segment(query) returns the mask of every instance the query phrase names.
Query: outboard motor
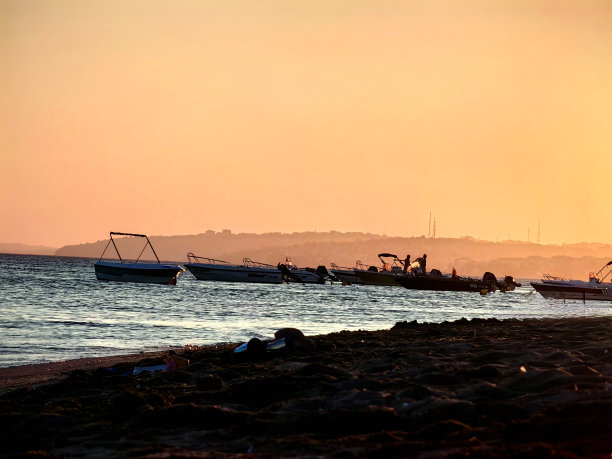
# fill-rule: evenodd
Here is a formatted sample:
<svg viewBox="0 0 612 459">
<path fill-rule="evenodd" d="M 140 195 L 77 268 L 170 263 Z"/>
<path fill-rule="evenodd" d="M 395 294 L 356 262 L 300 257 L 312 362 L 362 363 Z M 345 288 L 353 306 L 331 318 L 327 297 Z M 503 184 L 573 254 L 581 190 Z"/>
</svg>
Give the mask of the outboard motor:
<svg viewBox="0 0 612 459">
<path fill-rule="evenodd" d="M 516 282 L 513 277 L 508 275 L 509 276 L 505 276 L 505 282 L 510 285 L 511 283 L 513 286 L 520 287 L 521 287 L 521 283 Z"/>
<path fill-rule="evenodd" d="M 328 279 L 331 281 L 340 281 L 336 276 L 329 272 L 325 266 L 323 265 L 319 265 L 321 266 L 318 266 L 315 272 L 322 278 L 324 279 Z"/>
<path fill-rule="evenodd" d="M 374 272 L 378 272 L 378 268 L 375 266 L 370 266 L 368 269 L 368 271 Z"/>
<path fill-rule="evenodd" d="M 490 272 L 485 272 L 482 280 L 489 285 L 489 289 L 492 293 L 493 292 L 497 289 L 495 288 L 500 288 L 500 286 L 494 274 Z"/>
<path fill-rule="evenodd" d="M 520 287 L 521 285 L 520 283 L 516 282 L 512 276 L 507 275 L 504 278 L 503 286 L 504 285 L 506 289 L 511 291 L 515 289 L 515 287 Z"/>
<path fill-rule="evenodd" d="M 282 272 L 283 278 L 286 282 L 288 282 L 290 278 L 291 279 L 297 282 L 300 282 L 300 278 L 291 272 L 291 270 L 284 264 L 278 263 L 277 268 Z"/>
</svg>

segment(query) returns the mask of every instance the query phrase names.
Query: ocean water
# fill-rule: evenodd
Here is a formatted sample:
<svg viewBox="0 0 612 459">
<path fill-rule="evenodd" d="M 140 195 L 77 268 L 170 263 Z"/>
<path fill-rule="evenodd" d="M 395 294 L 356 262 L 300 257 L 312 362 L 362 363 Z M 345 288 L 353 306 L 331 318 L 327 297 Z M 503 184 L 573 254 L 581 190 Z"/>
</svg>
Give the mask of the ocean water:
<svg viewBox="0 0 612 459">
<path fill-rule="evenodd" d="M 388 329 L 398 321 L 439 322 L 468 318 L 532 318 L 609 315 L 612 311 L 610 303 L 546 300 L 533 291 L 527 282 L 513 292 L 482 295 L 471 293 L 414 291 L 401 287 L 343 286 L 339 283 L 320 285 L 285 284 L 263 285 L 198 281 L 188 272 L 182 273 L 176 286 L 97 281 L 92 259 L 0 254 L 0 367 L 58 361 L 76 358 L 114 355 L 181 347 L 188 344 L 199 345 L 246 341 L 253 337 L 270 339 L 278 328 L 295 327 L 310 335 L 349 330 L 371 330 Z"/>
</svg>

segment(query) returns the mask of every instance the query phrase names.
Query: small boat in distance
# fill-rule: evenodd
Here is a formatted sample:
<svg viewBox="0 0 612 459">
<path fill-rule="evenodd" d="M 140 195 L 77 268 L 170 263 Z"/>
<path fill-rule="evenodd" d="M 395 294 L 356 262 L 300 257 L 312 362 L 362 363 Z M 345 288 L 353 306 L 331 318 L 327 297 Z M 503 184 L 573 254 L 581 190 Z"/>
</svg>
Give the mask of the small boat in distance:
<svg viewBox="0 0 612 459">
<path fill-rule="evenodd" d="M 190 252 L 187 255 L 189 262 L 185 266 L 198 280 L 213 281 L 241 282 L 258 283 L 266 283 L 279 284 L 283 282 L 283 275 L 281 271 L 278 267 L 271 265 L 253 261 L 248 258 L 243 258 L 243 264 L 239 265 L 220 260 L 198 256 Z"/>
<path fill-rule="evenodd" d="M 286 257 L 285 263 L 280 263 L 277 265 L 278 269 L 282 272 L 284 281 L 287 282 L 293 282 L 307 284 L 325 284 L 328 274 L 325 267 L 321 266 L 316 269 L 312 268 L 300 268 L 292 262 L 290 258 Z"/>
<path fill-rule="evenodd" d="M 432 269 L 429 274 L 422 274 L 397 277 L 395 279 L 398 284 L 408 289 L 442 291 L 480 292 L 482 295 L 496 290 L 498 284 L 495 276 L 489 272 L 485 273 L 482 280 L 469 277 L 459 277 L 453 271 L 453 275 L 442 274 L 438 269 Z"/>
<path fill-rule="evenodd" d="M 365 285 L 379 285 L 396 286 L 400 285 L 395 281 L 395 277 L 404 277 L 409 275 L 404 269 L 404 261 L 400 260 L 395 254 L 385 253 L 380 253 L 378 256 L 382 263 L 382 267 L 371 266 L 366 269 L 355 269 L 354 273 Z M 384 261 L 388 258 L 392 258 L 391 262 Z"/>
<path fill-rule="evenodd" d="M 605 265 L 596 273 L 591 272 L 589 275 L 589 281 L 573 280 L 567 280 L 554 276 L 544 274 L 540 282 L 531 282 L 532 287 L 545 298 L 552 299 L 563 299 L 582 300 L 584 303 L 586 300 L 605 301 L 612 301 L 612 282 L 604 282 L 608 276 L 612 273 L 612 267 L 606 273 L 602 274 L 607 267 L 612 266 L 612 260 Z"/>
<path fill-rule="evenodd" d="M 339 279 L 343 284 L 348 285 L 355 284 L 359 285 L 363 285 L 364 281 L 359 278 L 355 273 L 356 269 L 368 270 L 363 265 L 361 261 L 357 260 L 354 268 L 344 267 L 339 266 L 335 263 L 331 263 L 331 273 Z"/>
<path fill-rule="evenodd" d="M 128 282 L 165 284 L 176 284 L 178 276 L 185 270 L 180 266 L 161 263 L 149 239 L 146 235 L 129 233 L 115 232 L 110 232 L 110 239 L 99 260 L 94 265 L 97 280 Z M 145 245 L 137 259 L 132 262 L 123 259 L 120 254 L 113 236 L 120 236 L 137 237 L 146 239 Z M 158 263 L 149 263 L 139 262 L 140 258 L 147 247 L 150 247 Z M 111 243 L 116 251 L 119 261 L 102 261 L 103 256 Z"/>
</svg>

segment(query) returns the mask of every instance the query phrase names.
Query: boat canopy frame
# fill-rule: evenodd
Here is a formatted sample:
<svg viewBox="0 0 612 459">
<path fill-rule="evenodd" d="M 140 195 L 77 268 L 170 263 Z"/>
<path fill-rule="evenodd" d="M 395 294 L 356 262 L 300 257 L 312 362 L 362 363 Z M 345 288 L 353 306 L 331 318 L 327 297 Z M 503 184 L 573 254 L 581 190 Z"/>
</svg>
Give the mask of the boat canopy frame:
<svg viewBox="0 0 612 459">
<path fill-rule="evenodd" d="M 116 232 L 109 232 L 110 238 L 103 252 L 98 261 L 101 261 L 108 247 L 112 243 L 114 248 L 121 263 L 126 263 L 127 261 L 122 258 L 115 242 L 112 235 L 121 236 L 138 237 L 146 239 L 146 242 L 143 248 L 138 257 L 133 263 L 137 263 L 148 245 L 150 247 L 156 259 L 158 264 L 161 264 L 160 260 L 147 235 L 141 234 L 132 233 Z"/>
<path fill-rule="evenodd" d="M 387 265 L 390 272 L 395 268 L 396 272 L 398 268 L 401 269 L 404 267 L 404 260 L 399 259 L 396 254 L 386 253 L 379 253 L 378 256 L 379 260 L 382 262 L 384 271 Z M 383 258 L 393 258 L 391 263 L 386 262 Z"/>
<path fill-rule="evenodd" d="M 605 280 L 612 272 L 612 268 L 610 268 L 600 279 L 599 275 L 603 272 L 605 268 L 612 265 L 612 261 L 610 261 L 602 267 L 596 274 L 595 272 L 595 278 L 597 279 L 597 283 L 601 283 L 605 281 Z"/>
</svg>

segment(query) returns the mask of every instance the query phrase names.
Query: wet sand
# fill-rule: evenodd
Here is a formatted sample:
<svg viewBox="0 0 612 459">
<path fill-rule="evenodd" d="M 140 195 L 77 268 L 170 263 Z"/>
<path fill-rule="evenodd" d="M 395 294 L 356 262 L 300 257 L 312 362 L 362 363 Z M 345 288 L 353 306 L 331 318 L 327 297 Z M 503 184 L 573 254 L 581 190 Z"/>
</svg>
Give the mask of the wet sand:
<svg viewBox="0 0 612 459">
<path fill-rule="evenodd" d="M 174 371 L 129 375 L 133 367 L 163 364 L 162 354 L 127 356 L 0 369 L 0 454 L 71 457 L 224 457 L 241 456 L 358 457 L 371 456 L 398 457 L 610 457 L 612 443 L 612 317 L 547 320 L 465 320 L 440 324 L 398 323 L 392 330 L 344 332 L 312 337 L 317 349 L 267 352 L 263 355 L 233 354 L 234 344 L 176 351 L 191 361 L 190 367 Z"/>
</svg>

